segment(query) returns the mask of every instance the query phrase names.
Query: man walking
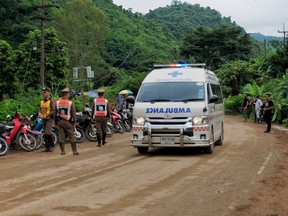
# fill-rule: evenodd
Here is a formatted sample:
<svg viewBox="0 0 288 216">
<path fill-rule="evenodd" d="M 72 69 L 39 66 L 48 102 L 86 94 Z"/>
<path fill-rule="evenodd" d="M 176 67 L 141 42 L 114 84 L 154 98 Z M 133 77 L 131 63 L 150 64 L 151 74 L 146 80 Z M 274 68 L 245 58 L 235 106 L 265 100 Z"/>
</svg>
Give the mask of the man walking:
<svg viewBox="0 0 288 216">
<path fill-rule="evenodd" d="M 67 134 L 70 142 L 73 153 L 73 155 L 78 155 L 76 144 L 75 131 L 74 129 L 76 124 L 76 111 L 75 106 L 73 102 L 69 100 L 70 94 L 70 90 L 69 88 L 65 88 L 61 91 L 62 95 L 62 98 L 56 102 L 58 125 L 57 123 L 59 135 L 59 143 L 61 151 L 61 155 L 65 155 L 65 134 Z"/>
<path fill-rule="evenodd" d="M 96 146 L 101 147 L 101 142 L 102 140 L 102 145 L 105 145 L 106 141 L 106 136 L 107 122 L 107 118 L 109 118 L 110 117 L 108 100 L 104 98 L 104 96 L 105 90 L 101 89 L 100 88 L 97 92 L 99 97 L 95 99 L 94 100 L 92 106 L 92 119 L 96 121 L 97 137 L 98 145 Z"/>
<path fill-rule="evenodd" d="M 44 131 L 44 138 L 46 146 L 45 150 L 42 151 L 46 152 L 50 152 L 54 151 L 55 148 L 53 140 L 51 133 L 52 127 L 54 122 L 55 106 L 54 100 L 52 99 L 51 94 L 51 89 L 47 87 L 43 87 L 42 92 L 43 90 L 43 99 L 40 103 L 39 116 L 42 120 L 42 127 Z"/>
<path fill-rule="evenodd" d="M 264 133 L 270 133 L 271 131 L 271 123 L 273 115 L 274 104 L 273 101 L 270 100 L 270 95 L 271 94 L 267 93 L 265 95 L 265 104 L 262 106 L 264 106 L 263 111 L 264 118 L 266 122 L 267 126 L 266 132 L 265 130 Z"/>
</svg>

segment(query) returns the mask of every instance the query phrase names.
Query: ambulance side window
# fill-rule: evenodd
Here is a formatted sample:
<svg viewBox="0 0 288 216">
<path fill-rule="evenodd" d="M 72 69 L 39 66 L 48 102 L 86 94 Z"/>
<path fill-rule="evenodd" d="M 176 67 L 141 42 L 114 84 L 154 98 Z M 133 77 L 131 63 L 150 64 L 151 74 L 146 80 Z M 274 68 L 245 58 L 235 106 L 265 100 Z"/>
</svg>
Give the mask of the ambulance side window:
<svg viewBox="0 0 288 216">
<path fill-rule="evenodd" d="M 212 93 L 218 97 L 217 104 L 223 103 L 223 99 L 222 92 L 220 86 L 215 84 L 211 84 L 211 87 Z"/>
<path fill-rule="evenodd" d="M 208 82 L 206 87 L 207 89 L 207 98 L 209 102 L 211 94 L 210 91 L 210 85 Z"/>
</svg>

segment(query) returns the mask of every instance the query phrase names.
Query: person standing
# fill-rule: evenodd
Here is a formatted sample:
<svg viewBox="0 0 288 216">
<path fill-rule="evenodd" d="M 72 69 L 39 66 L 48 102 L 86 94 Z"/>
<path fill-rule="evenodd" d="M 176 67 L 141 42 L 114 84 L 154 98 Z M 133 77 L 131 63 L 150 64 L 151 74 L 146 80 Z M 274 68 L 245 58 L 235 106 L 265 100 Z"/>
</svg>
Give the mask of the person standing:
<svg viewBox="0 0 288 216">
<path fill-rule="evenodd" d="M 41 100 L 40 105 L 39 113 L 38 115 L 42 120 L 42 127 L 44 131 L 44 136 L 45 144 L 46 144 L 44 152 L 50 152 L 54 151 L 55 148 L 51 132 L 54 121 L 55 107 L 55 103 L 51 96 L 51 89 L 47 87 L 43 87 L 42 89 L 43 95 L 43 100 Z"/>
<path fill-rule="evenodd" d="M 69 100 L 70 94 L 70 90 L 69 88 L 65 88 L 61 91 L 62 97 L 56 103 L 57 112 L 56 110 L 57 117 L 57 123 L 59 135 L 59 143 L 61 151 L 61 155 L 65 155 L 65 134 L 67 134 L 70 142 L 73 154 L 74 155 L 80 155 L 77 151 L 75 133 L 76 119 L 76 113 L 75 104 L 71 101 Z"/>
<path fill-rule="evenodd" d="M 242 106 L 244 118 L 244 121 L 247 122 L 248 116 L 249 109 L 248 111 L 248 109 L 250 102 L 246 94 L 244 94 L 243 97 L 243 102 Z"/>
<path fill-rule="evenodd" d="M 262 102 L 259 98 L 259 96 L 256 96 L 255 99 L 255 107 L 256 121 L 258 123 L 260 123 L 260 109 L 261 111 Z"/>
<path fill-rule="evenodd" d="M 270 95 L 271 94 L 267 93 L 265 95 L 265 104 L 263 104 L 263 113 L 265 121 L 267 125 L 267 129 L 263 132 L 266 133 L 270 133 L 271 131 L 271 125 L 273 114 L 274 104 L 272 100 L 270 99 Z"/>
<path fill-rule="evenodd" d="M 97 137 L 98 145 L 96 146 L 101 147 L 101 142 L 102 140 L 102 145 L 105 145 L 106 141 L 107 120 L 107 118 L 109 119 L 110 117 L 108 100 L 104 98 L 104 96 L 105 90 L 101 89 L 100 88 L 97 92 L 99 97 L 95 99 L 94 100 L 92 106 L 92 119 L 96 121 Z"/>
</svg>

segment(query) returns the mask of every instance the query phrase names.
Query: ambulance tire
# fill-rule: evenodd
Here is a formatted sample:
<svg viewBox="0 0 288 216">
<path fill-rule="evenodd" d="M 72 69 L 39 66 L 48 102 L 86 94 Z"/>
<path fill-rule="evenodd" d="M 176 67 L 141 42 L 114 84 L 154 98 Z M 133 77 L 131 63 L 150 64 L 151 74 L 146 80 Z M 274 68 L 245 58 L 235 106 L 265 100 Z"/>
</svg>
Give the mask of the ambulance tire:
<svg viewBox="0 0 288 216">
<path fill-rule="evenodd" d="M 223 145 L 224 135 L 224 129 L 223 124 L 222 122 L 221 134 L 220 138 L 215 142 L 215 145 L 219 146 Z"/>
<path fill-rule="evenodd" d="M 138 153 L 141 154 L 147 154 L 149 149 L 149 147 L 137 147 Z"/>
<path fill-rule="evenodd" d="M 210 139 L 212 143 L 208 148 L 207 146 L 204 150 L 204 153 L 208 154 L 212 154 L 214 151 L 214 141 L 215 143 L 214 138 L 214 131 L 212 126 L 211 131 L 211 136 L 210 134 L 211 138 Z"/>
</svg>

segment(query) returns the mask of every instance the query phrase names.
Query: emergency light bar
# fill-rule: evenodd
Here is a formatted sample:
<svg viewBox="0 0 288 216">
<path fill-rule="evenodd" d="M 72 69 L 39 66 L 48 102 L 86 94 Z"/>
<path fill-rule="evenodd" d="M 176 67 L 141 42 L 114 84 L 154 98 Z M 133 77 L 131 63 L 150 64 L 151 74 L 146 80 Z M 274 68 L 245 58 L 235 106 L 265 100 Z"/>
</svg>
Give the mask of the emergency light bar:
<svg viewBox="0 0 288 216">
<path fill-rule="evenodd" d="M 165 64 L 167 65 L 163 64 L 154 64 L 154 68 L 178 68 L 193 67 L 205 67 L 206 65 L 205 63 L 201 63 L 191 64 L 181 63 L 183 64 Z"/>
</svg>

